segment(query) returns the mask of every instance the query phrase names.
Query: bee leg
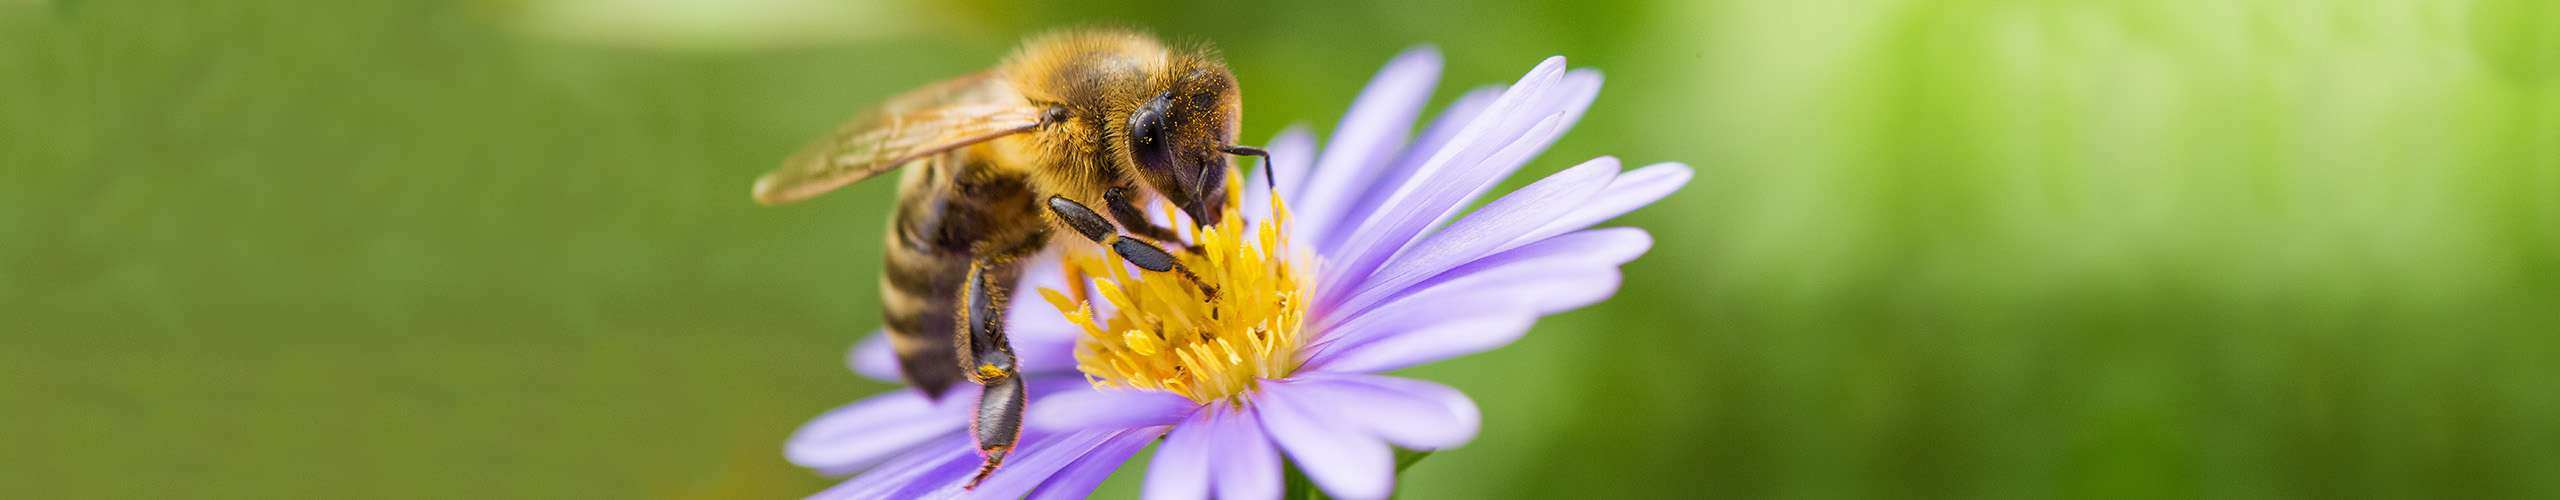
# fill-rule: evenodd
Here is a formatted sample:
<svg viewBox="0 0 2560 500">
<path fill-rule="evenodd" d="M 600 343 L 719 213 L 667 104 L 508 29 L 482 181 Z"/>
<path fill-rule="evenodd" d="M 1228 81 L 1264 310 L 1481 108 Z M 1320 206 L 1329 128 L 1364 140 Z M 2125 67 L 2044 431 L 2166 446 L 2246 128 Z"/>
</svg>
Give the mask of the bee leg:
<svg viewBox="0 0 2560 500">
<path fill-rule="evenodd" d="M 997 469 L 1018 442 L 1026 403 L 1026 392 L 1016 366 L 1016 359 L 1004 330 L 1003 314 L 1009 286 L 1018 275 L 1018 267 L 1007 259 L 980 258 L 971 263 L 962 297 L 958 334 L 962 343 L 963 368 L 968 377 L 982 386 L 971 431 L 983 460 L 980 468 L 967 485 L 971 489 Z"/>
<path fill-rule="evenodd" d="M 1053 214 L 1083 236 L 1092 241 L 1110 248 L 1125 260 L 1150 272 L 1174 272 L 1192 283 L 1210 297 L 1215 297 L 1218 292 L 1162 248 L 1143 240 L 1130 238 L 1118 234 L 1117 227 L 1109 220 L 1082 204 L 1064 196 L 1052 195 L 1047 202 Z"/>
<path fill-rule="evenodd" d="M 1105 192 L 1105 204 L 1112 217 L 1130 232 L 1140 237 L 1162 244 L 1183 244 L 1188 249 L 1196 249 L 1181 241 L 1173 229 L 1156 224 L 1145 216 L 1135 203 L 1133 190 L 1125 187 L 1112 187 Z M 1213 221 L 1194 221 L 1201 224 L 1207 224 Z"/>
<path fill-rule="evenodd" d="M 972 422 L 972 430 L 982 456 L 982 464 L 963 489 L 972 489 L 996 471 L 1018 442 L 1026 401 L 1025 389 L 1020 376 L 1012 376 L 982 387 L 977 413 Z"/>
</svg>

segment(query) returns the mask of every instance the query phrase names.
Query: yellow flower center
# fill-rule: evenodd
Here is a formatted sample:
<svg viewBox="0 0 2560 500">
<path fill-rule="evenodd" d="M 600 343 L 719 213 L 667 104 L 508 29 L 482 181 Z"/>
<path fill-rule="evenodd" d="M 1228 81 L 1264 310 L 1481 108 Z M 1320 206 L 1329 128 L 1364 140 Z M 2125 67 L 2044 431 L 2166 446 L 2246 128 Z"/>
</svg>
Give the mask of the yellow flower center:
<svg viewBox="0 0 2560 500">
<path fill-rule="evenodd" d="M 1058 290 L 1043 288 L 1041 294 L 1085 332 L 1076 352 L 1078 368 L 1095 387 L 1169 391 L 1203 403 L 1230 399 L 1254 389 L 1259 379 L 1285 377 L 1298 367 L 1299 329 L 1312 294 L 1312 259 L 1292 255 L 1285 240 L 1286 209 L 1276 195 L 1271 202 L 1271 221 L 1252 228 L 1241 219 L 1241 178 L 1231 171 L 1222 219 L 1190 236 L 1197 250 L 1167 249 L 1216 292 L 1207 292 L 1177 273 L 1132 272 L 1131 266 L 1100 253 L 1080 252 L 1066 257 L 1069 278 L 1088 277 L 1093 289 L 1115 309 L 1109 317 L 1097 322 L 1093 308 L 1080 292 L 1073 298 Z"/>
</svg>

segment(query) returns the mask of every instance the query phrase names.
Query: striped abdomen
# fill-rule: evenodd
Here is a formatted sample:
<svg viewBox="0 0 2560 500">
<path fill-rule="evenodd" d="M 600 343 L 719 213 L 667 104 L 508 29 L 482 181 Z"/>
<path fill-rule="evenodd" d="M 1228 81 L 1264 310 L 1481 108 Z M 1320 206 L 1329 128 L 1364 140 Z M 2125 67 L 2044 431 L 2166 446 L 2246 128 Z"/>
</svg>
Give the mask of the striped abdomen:
<svg viewBox="0 0 2560 500">
<path fill-rule="evenodd" d="M 881 278 L 882 318 L 907 381 L 937 396 L 964 376 L 956 347 L 957 308 L 971 260 L 984 247 L 1008 248 L 1043 243 L 1046 224 L 1023 178 L 986 167 L 969 148 L 918 162 L 903 173 L 895 214 L 889 226 Z M 1002 281 L 1008 287 L 1016 273 L 1005 272 Z"/>
</svg>

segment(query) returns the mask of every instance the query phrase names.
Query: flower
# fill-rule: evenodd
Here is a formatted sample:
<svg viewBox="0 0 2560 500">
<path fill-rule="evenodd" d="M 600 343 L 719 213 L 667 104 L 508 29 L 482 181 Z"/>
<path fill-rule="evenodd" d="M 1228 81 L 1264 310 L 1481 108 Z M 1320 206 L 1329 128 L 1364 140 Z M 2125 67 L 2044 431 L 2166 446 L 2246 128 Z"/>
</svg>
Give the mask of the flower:
<svg viewBox="0 0 2560 500">
<path fill-rule="evenodd" d="M 1452 387 L 1377 373 L 1492 349 L 1516 340 L 1539 316 L 1592 304 L 1615 293 L 1618 268 L 1651 245 L 1641 229 L 1585 229 L 1666 196 L 1688 180 L 1688 167 L 1667 163 L 1621 174 L 1617 160 L 1604 157 L 1561 171 L 1459 216 L 1461 210 L 1554 141 L 1595 98 L 1601 79 L 1593 70 L 1566 71 L 1563 58 L 1549 58 L 1508 89 L 1471 92 L 1407 145 L 1403 134 L 1437 78 L 1438 56 L 1426 49 L 1406 53 L 1390 63 L 1359 98 L 1312 172 L 1302 163 L 1316 155 L 1305 133 L 1286 133 L 1271 146 L 1281 191 L 1275 197 L 1265 185 L 1233 190 L 1227 216 L 1185 238 L 1198 249 L 1181 258 L 1215 293 L 1168 275 L 1141 273 L 1099 256 L 1070 257 L 1100 300 L 1068 298 L 1080 284 L 1042 294 L 1084 332 L 1075 352 L 1077 368 L 1097 390 L 1064 392 L 1032 406 L 1028 424 L 1048 432 L 1169 429 L 1149 468 L 1144 489 L 1150 498 L 1272 498 L 1281 495 L 1283 454 L 1330 495 L 1377 499 L 1393 492 L 1393 446 L 1427 451 L 1458 446 L 1474 437 L 1479 416 L 1473 402 Z"/>
<path fill-rule="evenodd" d="M 1590 305 L 1615 293 L 1621 266 L 1650 248 L 1642 229 L 1588 227 L 1661 199 L 1685 184 L 1691 170 L 1671 162 L 1622 173 L 1616 159 L 1603 157 L 1564 170 L 1458 215 L 1572 126 L 1596 95 L 1601 79 L 1594 70 L 1566 70 L 1563 58 L 1548 58 L 1510 87 L 1479 89 L 1459 98 L 1417 135 L 1406 137 L 1440 72 L 1437 52 L 1417 48 L 1392 60 L 1355 102 L 1319 159 L 1312 134 L 1293 128 L 1269 144 L 1279 192 L 1262 182 L 1231 190 L 1223 220 L 1184 231 L 1183 263 L 1217 291 L 1205 292 L 1188 280 L 1141 272 L 1095 253 L 1032 259 L 1007 318 L 1032 393 L 1025 437 L 1016 456 L 971 494 L 994 497 L 1083 495 L 1152 439 L 1165 437 L 1144 478 L 1150 498 L 1271 498 L 1281 495 L 1284 456 L 1333 497 L 1378 498 L 1393 492 L 1393 448 L 1438 451 L 1471 441 L 1480 418 L 1472 401 L 1452 387 L 1377 373 L 1493 349 L 1519 338 L 1539 316 Z M 829 472 L 869 471 L 821 495 L 913 497 L 957 495 L 978 461 L 964 431 L 968 406 L 903 391 L 842 407 L 804 426 L 786 453 L 796 463 Z M 855 349 L 855 370 L 887 381 L 896 373 L 884 343 L 875 340 Z M 1167 208 L 1157 216 L 1179 223 L 1182 216 Z"/>
</svg>

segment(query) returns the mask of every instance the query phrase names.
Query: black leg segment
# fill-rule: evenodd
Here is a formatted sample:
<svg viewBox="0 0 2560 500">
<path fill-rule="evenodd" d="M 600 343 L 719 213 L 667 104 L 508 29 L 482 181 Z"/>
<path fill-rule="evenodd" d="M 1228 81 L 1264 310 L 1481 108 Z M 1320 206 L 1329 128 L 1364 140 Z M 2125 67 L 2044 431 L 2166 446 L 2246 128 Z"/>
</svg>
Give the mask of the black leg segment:
<svg viewBox="0 0 2560 500">
<path fill-rule="evenodd" d="M 1062 196 L 1052 195 L 1047 202 L 1054 214 L 1075 230 L 1094 242 L 1110 248 L 1124 259 L 1146 270 L 1154 272 L 1174 272 L 1192 283 L 1208 296 L 1216 297 L 1216 290 L 1198 277 L 1162 248 L 1142 240 L 1125 237 L 1119 234 L 1115 225 L 1084 205 Z"/>
<path fill-rule="evenodd" d="M 972 380 L 984 384 L 996 379 L 1009 377 L 1015 370 L 1014 356 L 1004 331 L 1005 300 L 1009 298 L 1008 289 L 1015 275 L 1013 264 L 996 264 L 982 259 L 972 263 L 961 299 L 962 307 L 958 331 L 964 348 L 963 369 Z"/>
<path fill-rule="evenodd" d="M 1128 261 L 1143 269 L 1154 272 L 1164 272 L 1173 271 L 1179 264 L 1175 257 L 1156 247 L 1140 240 L 1124 238 L 1119 238 L 1111 245 L 1115 252 Z"/>
<path fill-rule="evenodd" d="M 1020 376 L 1013 376 L 989 383 L 983 387 L 971 429 L 982 457 L 982 465 L 965 487 L 972 489 L 996 470 L 1019 441 L 1021 425 L 1026 404 L 1026 391 Z"/>
<path fill-rule="evenodd" d="M 961 365 L 967 377 L 981 386 L 976 414 L 971 424 L 972 433 L 982 458 L 982 465 L 967 487 L 972 488 L 999 467 L 1018 441 L 1026 397 L 1014 354 L 1005 331 L 1004 314 L 1009 287 L 1018 277 L 1018 265 L 1002 257 L 993 259 L 983 256 L 971 263 L 962 293 L 956 336 L 961 343 Z"/>
<path fill-rule="evenodd" d="M 1106 207 L 1120 224 L 1134 234 L 1161 244 L 1180 244 L 1179 239 L 1172 229 L 1158 225 L 1146 218 L 1144 212 L 1135 205 L 1135 191 L 1125 187 L 1114 187 L 1107 190 L 1105 194 Z M 1216 223 L 1215 221 L 1195 221 L 1195 223 L 1204 225 Z"/>
<path fill-rule="evenodd" d="M 1115 236 L 1116 232 L 1111 222 L 1084 205 L 1062 196 L 1052 195 L 1047 202 L 1052 212 L 1073 229 L 1088 239 L 1098 243 L 1105 243 L 1108 238 Z"/>
</svg>

